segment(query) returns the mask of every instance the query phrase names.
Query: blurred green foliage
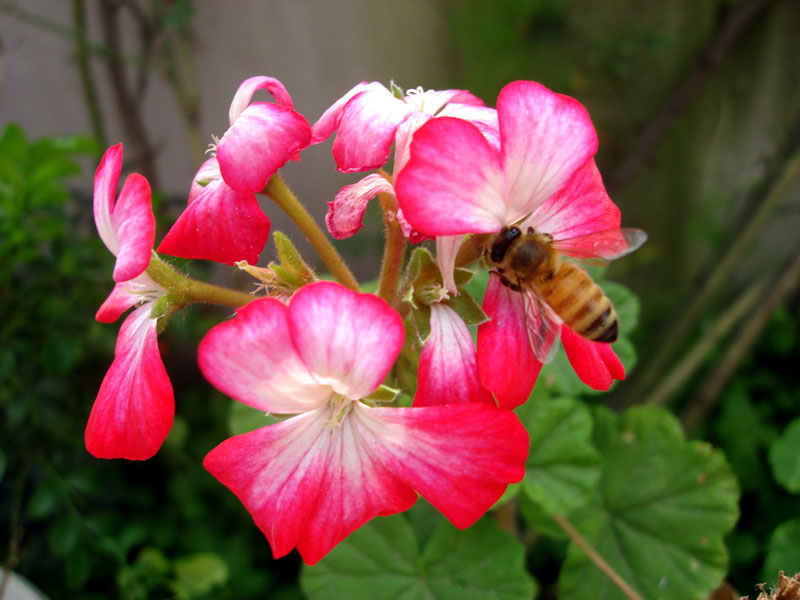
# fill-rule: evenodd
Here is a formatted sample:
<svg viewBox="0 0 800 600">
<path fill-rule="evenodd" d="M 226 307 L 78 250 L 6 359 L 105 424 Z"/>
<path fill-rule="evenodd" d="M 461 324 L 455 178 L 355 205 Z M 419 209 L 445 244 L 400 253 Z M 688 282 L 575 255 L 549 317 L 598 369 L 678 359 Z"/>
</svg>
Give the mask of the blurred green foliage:
<svg viewBox="0 0 800 600">
<path fill-rule="evenodd" d="M 32 142 L 12 123 L 0 137 L 0 331 L 0 533 L 2 562 L 34 582 L 52 599 L 237 598 L 257 597 L 268 589 L 274 598 L 298 598 L 297 563 L 293 557 L 277 563 L 271 559 L 268 544 L 237 500 L 202 468 L 203 455 L 226 437 L 230 402 L 204 383 L 194 363 L 194 345 L 213 317 L 208 313 L 191 311 L 172 321 L 170 334 L 159 340 L 167 368 L 179 393 L 176 423 L 158 457 L 143 463 L 93 459 L 83 447 L 83 429 L 104 372 L 111 363 L 117 326 L 96 324 L 93 314 L 113 285 L 110 275 L 114 260 L 94 231 L 90 198 L 70 193 L 64 180 L 80 173 L 79 159 L 97 149 L 85 138 L 46 138 Z"/>
</svg>

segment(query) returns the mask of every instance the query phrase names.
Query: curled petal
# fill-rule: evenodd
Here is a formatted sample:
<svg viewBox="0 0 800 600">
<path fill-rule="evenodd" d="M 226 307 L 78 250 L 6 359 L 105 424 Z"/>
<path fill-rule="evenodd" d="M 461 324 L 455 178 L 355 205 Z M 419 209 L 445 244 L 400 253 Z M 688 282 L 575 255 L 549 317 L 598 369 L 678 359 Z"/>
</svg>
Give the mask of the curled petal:
<svg viewBox="0 0 800 600">
<path fill-rule="evenodd" d="M 209 453 L 203 463 L 206 469 L 224 484 L 239 498 L 269 541 L 276 558 L 284 556 L 295 546 L 308 564 L 315 564 L 337 544 L 353 531 L 375 516 L 391 514 L 408 509 L 416 500 L 416 493 L 374 459 L 373 451 L 362 437 L 355 422 L 347 416 L 337 428 L 330 427 L 334 414 L 329 406 L 266 427 L 228 439 Z"/>
<path fill-rule="evenodd" d="M 505 223 L 505 209 L 501 194 L 503 177 L 498 155 L 475 125 L 458 119 L 443 117 L 429 120 L 414 133 L 408 162 L 398 175 L 394 183 L 399 205 L 409 223 L 417 230 L 429 236 L 497 232 Z"/>
<path fill-rule="evenodd" d="M 241 193 L 255 193 L 262 190 L 270 177 L 276 173 L 281 167 L 309 144 L 310 136 L 310 128 L 306 120 L 298 113 L 291 109 L 264 102 L 255 102 L 242 111 L 217 145 L 217 158 L 223 179 L 231 188 Z"/>
<path fill-rule="evenodd" d="M 289 325 L 292 339 L 299 355 L 320 383 L 329 386 L 337 393 L 352 399 L 364 398 L 378 387 L 394 363 L 401 349 L 405 336 L 401 317 L 385 301 L 372 294 L 359 294 L 333 282 L 319 282 L 305 286 L 296 292 L 289 305 Z"/>
<path fill-rule="evenodd" d="M 128 177 L 118 198 L 115 202 L 116 190 L 122 164 L 122 143 L 107 149 L 95 174 L 93 207 L 95 222 L 100 236 L 106 246 L 117 258 L 113 274 L 114 281 L 119 282 L 133 279 L 145 270 L 149 264 L 155 233 L 155 219 L 152 212 L 150 187 L 146 179 L 140 175 L 133 174 Z"/>
<path fill-rule="evenodd" d="M 350 90 L 323 113 L 323 115 L 312 125 L 312 131 L 311 144 L 316 144 L 325 140 L 338 128 L 344 108 L 351 98 L 362 91 L 371 90 L 385 90 L 385 86 L 377 82 L 361 82 Z"/>
<path fill-rule="evenodd" d="M 420 358 L 417 390 L 414 400 L 414 406 L 429 406 L 467 402 L 483 402 L 491 405 L 495 404 L 491 395 L 481 384 L 478 377 L 477 356 L 471 335 L 463 320 L 449 307 L 440 303 L 431 305 L 431 333 L 422 350 Z"/>
<path fill-rule="evenodd" d="M 597 147 L 597 136 L 586 109 L 573 98 L 554 93 L 536 82 L 519 81 L 506 85 L 498 96 L 497 107 L 502 145 L 503 167 L 506 177 L 505 200 L 507 207 L 507 225 L 526 216 L 566 185 L 575 172 L 595 154 Z"/>
<path fill-rule="evenodd" d="M 528 338 L 525 311 L 521 294 L 513 291 L 501 283 L 499 277 L 491 276 L 489 281 L 482 309 L 491 319 L 478 327 L 477 356 L 481 383 L 494 394 L 500 407 L 513 408 L 525 402 L 530 395 L 542 365 L 534 355 Z"/>
<path fill-rule="evenodd" d="M 611 386 L 614 379 L 625 380 L 625 369 L 609 344 L 589 341 L 577 334 L 567 327 L 562 327 L 562 340 L 567 357 L 580 380 L 591 388 L 596 390 L 607 391 Z"/>
<path fill-rule="evenodd" d="M 319 384 L 295 350 L 290 334 L 287 318 L 288 308 L 279 301 L 269 298 L 256 300 L 237 310 L 237 316 L 212 328 L 201 342 L 198 351 L 198 363 L 203 374 L 216 388 L 233 398 L 258 409 L 277 414 L 293 414 L 312 410 L 322 405 L 331 395 L 330 390 Z"/>
<path fill-rule="evenodd" d="M 231 188 L 220 178 L 209 181 L 197 192 L 190 194 L 189 204 L 170 230 L 158 248 L 159 252 L 185 258 L 206 259 L 229 264 L 242 260 L 255 265 L 268 238 L 271 223 L 259 206 L 254 194 L 240 194 Z"/>
<path fill-rule="evenodd" d="M 595 232 L 616 229 L 620 227 L 620 211 L 606 193 L 601 176 L 592 157 L 586 164 L 576 171 L 566 186 L 537 208 L 523 226 L 532 226 L 539 231 L 550 233 L 556 240 L 576 237 Z"/>
<path fill-rule="evenodd" d="M 147 303 L 129 315 L 122 325 L 116 343 L 115 358 L 104 379 L 92 409 L 85 433 L 86 448 L 94 456 L 100 458 L 124 458 L 134 460 L 144 460 L 153 456 L 159 449 L 171 428 L 174 415 L 174 400 L 172 387 L 160 357 L 156 336 L 156 319 L 150 319 L 151 304 Z"/>
<path fill-rule="evenodd" d="M 99 235 L 110 252 L 116 256 L 120 252 L 115 229 L 112 224 L 111 214 L 114 208 L 118 181 L 121 172 L 123 152 L 121 143 L 107 149 L 96 171 L 94 179 L 93 205 L 94 219 Z"/>
<path fill-rule="evenodd" d="M 333 202 L 328 202 L 329 209 L 325 219 L 328 230 L 335 239 L 343 239 L 354 235 L 363 225 L 363 217 L 369 201 L 380 192 L 394 194 L 394 188 L 387 179 L 378 174 L 372 174 L 365 177 L 358 182 L 344 187 L 337 193 Z"/>
<path fill-rule="evenodd" d="M 382 86 L 373 86 L 356 94 L 347 102 L 342 111 L 332 151 L 339 172 L 353 172 L 369 170 L 383 166 L 388 160 L 397 127 L 406 118 L 411 108 Z"/>
<path fill-rule="evenodd" d="M 277 105 L 289 109 L 293 109 L 293 102 L 288 92 L 281 82 L 275 78 L 263 76 L 256 76 L 247 79 L 240 85 L 232 101 L 229 111 L 229 122 L 232 126 L 243 111 L 247 108 L 255 92 L 264 88 L 275 98 Z"/>
</svg>

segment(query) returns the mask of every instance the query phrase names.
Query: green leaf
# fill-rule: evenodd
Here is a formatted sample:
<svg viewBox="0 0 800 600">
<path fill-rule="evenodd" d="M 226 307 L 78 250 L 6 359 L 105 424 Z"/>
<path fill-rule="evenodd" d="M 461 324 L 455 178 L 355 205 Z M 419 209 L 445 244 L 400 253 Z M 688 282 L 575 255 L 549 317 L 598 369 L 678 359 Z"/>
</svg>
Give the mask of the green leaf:
<svg viewBox="0 0 800 600">
<path fill-rule="evenodd" d="M 445 521 L 441 521 L 421 551 L 412 527 L 403 515 L 376 519 L 353 533 L 314 567 L 304 567 L 300 580 L 302 590 L 312 600 L 331 600 L 343 598 L 367 598 L 374 600 L 452 599 L 457 600 L 511 599 L 527 600 L 533 597 L 535 584 L 524 568 L 524 549 L 510 533 L 500 530 L 492 520 L 483 519 L 467 530 L 459 531 Z"/>
<path fill-rule="evenodd" d="M 776 582 L 779 571 L 783 571 L 789 574 L 800 573 L 800 518 L 795 518 L 781 524 L 774 530 L 770 538 L 767 554 L 762 571 L 761 579 L 774 583 Z"/>
<path fill-rule="evenodd" d="M 600 475 L 600 458 L 591 443 L 592 419 L 588 409 L 579 401 L 567 398 L 548 399 L 527 402 L 524 418 L 530 437 L 530 451 L 526 466 L 526 475 L 523 481 L 523 489 L 526 495 L 549 513 L 565 515 L 588 499 Z"/>
<path fill-rule="evenodd" d="M 61 500 L 61 494 L 58 488 L 49 482 L 44 482 L 37 486 L 30 499 L 27 506 L 27 512 L 30 517 L 35 518 L 44 518 L 51 514 L 58 506 Z"/>
<path fill-rule="evenodd" d="M 89 551 L 84 546 L 80 546 L 70 553 L 66 560 L 65 571 L 67 584 L 70 589 L 76 590 L 82 588 L 91 575 L 92 561 Z"/>
<path fill-rule="evenodd" d="M 626 581 L 644 597 L 666 600 L 706 599 L 726 574 L 727 558 L 722 535 L 733 527 L 738 515 L 736 481 L 722 454 L 705 443 L 685 440 L 677 420 L 665 410 L 649 407 L 633 408 L 619 419 L 606 409 L 596 410 L 594 443 L 603 458 L 601 479 L 589 504 L 575 511 L 569 518 L 585 538 L 616 571 Z M 624 600 L 624 596 L 575 544 L 571 544 L 559 580 L 560 600 L 603 598 Z"/>
<path fill-rule="evenodd" d="M 793 493 L 800 493 L 800 451 L 800 418 L 797 418 L 788 425 L 782 435 L 771 444 L 769 451 L 769 459 L 774 477 L 785 489 Z"/>
<path fill-rule="evenodd" d="M 5 452 L 0 447 L 0 482 L 1 484 L 7 467 L 7 457 Z"/>
<path fill-rule="evenodd" d="M 67 515 L 60 518 L 56 521 L 50 529 L 49 538 L 50 548 L 54 556 L 64 556 L 73 551 L 80 539 L 80 527 L 78 522 L 71 516 Z"/>
<path fill-rule="evenodd" d="M 229 571 L 226 562 L 219 556 L 212 553 L 200 553 L 178 559 L 174 563 L 176 579 L 170 582 L 170 586 L 179 598 L 191 598 L 210 592 L 214 587 L 224 584 L 228 581 Z"/>
</svg>

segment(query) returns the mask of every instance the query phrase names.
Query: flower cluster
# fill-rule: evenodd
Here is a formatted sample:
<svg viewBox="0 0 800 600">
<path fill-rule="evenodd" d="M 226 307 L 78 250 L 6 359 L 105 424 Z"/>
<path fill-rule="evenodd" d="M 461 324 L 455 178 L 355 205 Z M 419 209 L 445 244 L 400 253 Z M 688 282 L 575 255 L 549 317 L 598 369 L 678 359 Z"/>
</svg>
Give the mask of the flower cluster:
<svg viewBox="0 0 800 600">
<path fill-rule="evenodd" d="M 458 527 L 468 527 L 494 505 L 508 486 L 524 477 L 529 437 L 512 410 L 528 398 L 543 362 L 551 358 L 559 336 L 578 376 L 590 387 L 604 390 L 626 374 L 610 344 L 590 335 L 598 326 L 571 314 L 544 284 L 561 276 L 558 267 L 543 275 L 522 275 L 545 259 L 510 249 L 534 237 L 545 240 L 547 259 L 560 266 L 560 254 L 606 261 L 627 254 L 645 240 L 638 230 L 620 230 L 620 213 L 606 194 L 593 158 L 598 140 L 586 111 L 578 102 L 532 82 L 513 82 L 502 90 L 494 110 L 467 91 L 408 91 L 365 82 L 353 87 L 310 127 L 279 80 L 257 76 L 243 82 L 230 104 L 230 126 L 193 180 L 187 206 L 158 247 L 158 253 L 238 265 L 261 280 L 260 294 L 248 295 L 193 280 L 171 268 L 153 250 L 155 226 L 146 179 L 131 174 L 115 198 L 123 158 L 121 145 L 109 148 L 95 175 L 94 214 L 100 237 L 115 256 L 114 289 L 96 316 L 108 323 L 135 306 L 121 327 L 114 360 L 101 386 L 86 428 L 86 448 L 97 457 L 145 460 L 157 452 L 172 426 L 174 395 L 155 340 L 173 313 L 196 300 L 236 307 L 236 315 L 211 329 L 199 345 L 199 368 L 211 384 L 235 400 L 281 419 L 276 423 L 228 439 L 208 453 L 203 465 L 239 498 L 280 558 L 295 548 L 312 565 L 368 519 L 407 510 L 421 494 Z M 360 229 L 368 201 L 380 194 L 388 240 L 378 295 L 364 293 L 330 245 L 277 175 L 279 168 L 335 133 L 333 157 L 340 172 L 379 171 L 341 189 L 329 206 L 326 223 L 333 238 L 350 237 Z M 274 199 L 306 234 L 339 283 L 318 281 L 286 237 L 275 233 L 281 264 L 254 267 L 268 239 L 271 224 L 255 198 L 261 191 Z M 491 271 L 482 307 L 465 290 L 471 263 Z M 598 322 L 616 335 L 616 315 L 610 307 Z M 254 92 L 266 89 L 276 102 L 251 102 Z M 594 289 L 578 266 L 577 285 Z M 588 299 L 572 312 L 597 310 Z M 433 240 L 436 258 L 420 242 Z M 405 262 L 407 244 L 418 244 Z M 476 347 L 469 327 L 478 326 Z M 395 147 L 391 172 L 384 170 Z"/>
</svg>

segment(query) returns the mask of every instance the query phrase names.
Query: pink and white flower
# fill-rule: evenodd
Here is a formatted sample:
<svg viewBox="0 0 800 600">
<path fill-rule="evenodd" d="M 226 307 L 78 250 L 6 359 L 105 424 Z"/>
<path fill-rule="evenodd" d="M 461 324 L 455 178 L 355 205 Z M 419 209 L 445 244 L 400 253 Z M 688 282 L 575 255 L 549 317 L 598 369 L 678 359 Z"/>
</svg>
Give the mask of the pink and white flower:
<svg viewBox="0 0 800 600">
<path fill-rule="evenodd" d="M 399 98 L 381 84 L 362 82 L 348 92 L 325 112 L 312 128 L 312 144 L 321 142 L 337 131 L 333 146 L 333 154 L 339 170 L 343 172 L 364 171 L 381 167 L 388 162 L 392 144 L 395 143 L 394 176 L 400 172 L 408 158 L 408 147 L 415 131 L 429 119 L 445 116 L 469 120 L 492 140 L 497 140 L 497 116 L 495 110 L 485 107 L 480 99 L 463 90 L 427 91 L 418 88 Z M 390 180 L 378 174 L 371 174 L 354 184 L 343 187 L 329 205 L 326 221 L 330 234 L 339 239 L 349 237 L 360 229 L 368 201 L 381 192 L 394 196 L 394 188 Z M 397 218 L 406 236 L 414 243 L 426 238 L 414 231 L 398 210 Z"/>
<path fill-rule="evenodd" d="M 532 227 L 540 233 L 550 233 L 556 241 L 620 227 L 620 213 L 606 193 L 592 157 L 597 149 L 597 135 L 586 111 L 575 99 L 552 92 L 538 83 L 521 81 L 508 84 L 498 96 L 499 145 L 495 145 L 478 127 L 462 119 L 434 118 L 415 131 L 408 161 L 394 182 L 400 207 L 413 229 L 430 236 L 451 236 L 472 233 L 497 233 L 505 226 Z M 533 326 L 520 294 L 503 287 L 497 277 L 491 277 L 483 308 L 492 320 L 479 328 L 478 357 L 481 382 L 496 395 L 500 406 L 514 407 L 527 399 L 541 365 L 528 342 L 527 328 Z M 598 344 L 578 337 L 570 339 L 570 359 L 584 383 L 606 390 L 613 378 L 624 378 L 624 370 L 611 349 L 597 350 Z"/>
<path fill-rule="evenodd" d="M 187 207 L 159 246 L 159 252 L 186 258 L 206 259 L 229 264 L 243 260 L 255 265 L 268 238 L 271 223 L 258 206 L 255 194 L 263 189 L 270 178 L 291 159 L 299 159 L 299 152 L 309 145 L 311 130 L 305 118 L 294 110 L 291 98 L 284 86 L 274 78 L 260 76 L 247 79 L 241 84 L 232 101 L 229 113 L 230 127 L 216 145 L 216 154 L 201 166 L 193 181 Z M 272 94 L 277 103 L 251 102 L 253 93 L 264 88 Z"/>
<path fill-rule="evenodd" d="M 272 298 L 257 300 L 238 310 L 236 318 L 214 327 L 199 345 L 199 365 L 207 379 L 221 391 L 248 405 L 270 413 L 296 415 L 279 423 L 230 438 L 208 453 L 204 466 L 240 499 L 271 544 L 275 557 L 283 556 L 296 546 L 306 563 L 315 563 L 349 534 L 375 516 L 403 512 L 415 503 L 419 491 L 457 527 L 469 527 L 501 496 L 509 483 L 521 480 L 528 447 L 527 434 L 513 413 L 477 402 L 417 408 L 373 407 L 366 400 L 388 374 L 403 345 L 404 333 L 401 317 L 377 296 L 356 293 L 331 282 L 317 282 L 297 291 L 288 306 Z"/>
<path fill-rule="evenodd" d="M 116 285 L 95 316 L 99 322 L 113 322 L 131 306 L 140 305 L 124 321 L 117 339 L 114 361 L 105 376 L 92 409 L 85 433 L 85 442 L 88 452 L 99 458 L 122 458 L 141 460 L 149 458 L 157 452 L 172 426 L 174 411 L 173 391 L 159 354 L 156 329 L 157 321 L 151 314 L 155 302 L 166 294 L 166 290 L 151 280 L 145 271 L 149 263 L 155 234 L 155 220 L 152 212 L 150 187 L 146 179 L 137 173 L 129 175 L 117 200 L 116 190 L 122 164 L 122 144 L 108 149 L 96 171 L 94 189 L 94 215 L 100 237 L 117 259 L 114 274 Z"/>
</svg>

